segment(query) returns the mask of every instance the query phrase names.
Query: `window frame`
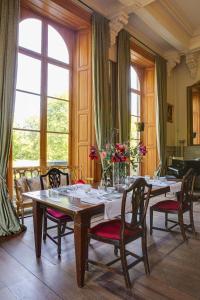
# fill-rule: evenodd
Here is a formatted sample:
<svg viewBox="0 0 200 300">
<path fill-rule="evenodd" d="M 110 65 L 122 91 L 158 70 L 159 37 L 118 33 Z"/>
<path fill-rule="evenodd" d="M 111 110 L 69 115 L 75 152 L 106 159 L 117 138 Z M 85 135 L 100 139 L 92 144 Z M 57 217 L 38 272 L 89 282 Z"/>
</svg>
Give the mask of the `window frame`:
<svg viewBox="0 0 200 300">
<path fill-rule="evenodd" d="M 131 66 L 133 68 L 137 75 L 139 82 L 140 86 L 140 90 L 137 90 L 133 88 L 130 86 L 130 96 L 131 98 L 132 94 L 136 94 L 136 95 L 140 96 L 140 113 L 139 117 L 137 114 L 137 116 L 131 113 L 131 119 L 132 121 L 132 117 L 137 117 L 141 123 L 142 119 L 142 101 L 143 89 L 142 72 L 142 68 L 137 66 L 136 64 L 131 63 L 130 70 L 131 70 Z M 138 131 L 138 137 L 135 139 L 130 139 L 133 140 L 137 140 L 139 142 L 141 139 L 141 135 Z M 131 71 L 130 72 L 130 77 L 131 75 Z M 131 137 L 131 132 L 130 135 Z"/>
<path fill-rule="evenodd" d="M 41 63 L 41 72 L 40 93 L 36 93 L 16 88 L 16 92 L 22 92 L 28 94 L 36 95 L 40 97 L 40 126 L 39 130 L 30 129 L 26 129 L 13 127 L 13 130 L 33 132 L 38 132 L 40 136 L 40 140 L 39 167 L 44 168 L 48 167 L 47 154 L 47 137 L 48 133 L 61 134 L 65 134 L 68 141 L 68 149 L 66 149 L 66 160 L 68 166 L 71 162 L 71 129 L 72 97 L 72 74 L 73 70 L 72 61 L 73 46 L 69 46 L 74 42 L 70 40 L 72 39 L 73 39 L 73 32 L 69 29 L 64 26 L 54 22 L 42 16 L 36 14 L 29 11 L 28 15 L 22 16 L 20 23 L 26 19 L 32 18 L 40 20 L 42 25 L 41 39 L 41 53 L 35 52 L 29 49 L 19 46 L 18 53 L 25 55 L 32 58 L 39 59 Z M 69 103 L 69 111 L 68 113 L 69 127 L 67 132 L 51 131 L 47 131 L 47 107 L 48 99 L 53 99 Z M 65 99 L 49 96 L 47 94 L 48 64 L 63 68 L 69 71 L 69 98 Z M 48 57 L 48 25 L 52 26 L 56 31 L 60 34 L 64 41 L 68 50 L 69 56 L 69 63 L 65 63 L 53 58 Z M 72 37 L 70 39 L 70 34 Z M 68 151 L 68 158 L 67 156 Z M 66 119 L 67 122 L 67 116 Z"/>
</svg>

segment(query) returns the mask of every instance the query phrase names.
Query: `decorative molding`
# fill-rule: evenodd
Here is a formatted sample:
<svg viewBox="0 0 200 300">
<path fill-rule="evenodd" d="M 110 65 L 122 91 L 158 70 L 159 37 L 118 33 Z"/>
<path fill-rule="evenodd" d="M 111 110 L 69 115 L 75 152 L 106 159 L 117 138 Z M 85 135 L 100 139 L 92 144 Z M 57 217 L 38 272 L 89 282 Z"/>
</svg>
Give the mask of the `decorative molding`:
<svg viewBox="0 0 200 300">
<path fill-rule="evenodd" d="M 127 14 L 122 11 L 118 14 L 112 17 L 109 24 L 110 28 L 110 46 L 113 46 L 115 44 L 116 40 L 116 38 L 120 30 L 127 24 L 128 24 L 128 18 L 129 18 L 128 14 Z"/>
<path fill-rule="evenodd" d="M 198 66 L 198 54 L 196 53 L 188 53 L 185 55 L 186 59 L 186 64 L 190 72 L 190 74 L 192 78 L 196 77 Z"/>
<path fill-rule="evenodd" d="M 176 51 L 171 51 L 166 53 L 165 54 L 164 56 L 167 60 L 167 73 L 170 78 L 171 74 L 171 73 L 173 69 L 174 69 L 176 65 L 180 63 L 180 53 L 179 53 Z"/>
<path fill-rule="evenodd" d="M 156 0 L 120 0 L 118 1 L 126 7 L 135 7 L 137 9 L 141 8 L 155 1 Z"/>
<path fill-rule="evenodd" d="M 189 23 L 186 16 L 184 15 L 183 11 L 178 8 L 175 4 L 174 2 L 173 5 L 172 5 L 170 0 L 164 0 L 166 1 L 162 1 L 161 4 L 169 13 L 184 29 L 191 37 L 193 34 L 193 29 L 191 25 Z"/>
</svg>

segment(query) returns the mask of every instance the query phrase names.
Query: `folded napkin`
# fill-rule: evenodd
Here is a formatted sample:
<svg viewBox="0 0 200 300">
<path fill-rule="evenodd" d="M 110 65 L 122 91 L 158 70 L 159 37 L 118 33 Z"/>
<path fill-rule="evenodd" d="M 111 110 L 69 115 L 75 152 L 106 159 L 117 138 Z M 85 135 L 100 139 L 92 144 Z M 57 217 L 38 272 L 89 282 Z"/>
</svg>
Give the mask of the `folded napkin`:
<svg viewBox="0 0 200 300">
<path fill-rule="evenodd" d="M 180 192 L 182 187 L 182 182 L 177 182 L 175 183 L 170 185 L 170 192 L 177 193 L 175 192 Z"/>
</svg>

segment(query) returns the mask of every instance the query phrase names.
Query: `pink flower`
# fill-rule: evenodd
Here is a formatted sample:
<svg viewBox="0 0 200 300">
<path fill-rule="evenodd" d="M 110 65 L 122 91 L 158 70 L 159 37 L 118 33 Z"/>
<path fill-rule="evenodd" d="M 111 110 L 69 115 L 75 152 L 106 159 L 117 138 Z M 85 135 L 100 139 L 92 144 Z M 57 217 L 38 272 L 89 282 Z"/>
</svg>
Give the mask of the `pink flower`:
<svg viewBox="0 0 200 300">
<path fill-rule="evenodd" d="M 115 147 L 117 151 L 124 152 L 125 150 L 125 145 L 123 144 L 117 143 Z"/>
<path fill-rule="evenodd" d="M 106 151 L 102 151 L 101 154 L 102 159 L 105 159 L 107 155 L 107 152 Z"/>
</svg>

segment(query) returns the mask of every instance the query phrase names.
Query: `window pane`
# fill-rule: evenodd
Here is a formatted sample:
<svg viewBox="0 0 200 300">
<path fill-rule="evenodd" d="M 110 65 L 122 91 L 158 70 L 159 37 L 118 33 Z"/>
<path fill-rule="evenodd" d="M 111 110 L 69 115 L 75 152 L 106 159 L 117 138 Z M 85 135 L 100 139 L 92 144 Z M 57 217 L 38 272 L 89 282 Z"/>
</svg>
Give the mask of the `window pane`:
<svg viewBox="0 0 200 300">
<path fill-rule="evenodd" d="M 40 89 L 41 73 L 40 75 L 41 69 L 41 62 L 37 59 L 18 53 L 18 63 L 17 82 L 17 89 L 19 89 L 27 91 L 36 93 L 40 94 Z"/>
<path fill-rule="evenodd" d="M 69 64 L 69 55 L 67 47 L 62 37 L 58 32 L 58 31 L 53 28 L 52 26 L 48 25 L 48 56 L 50 57 L 58 60 Z"/>
<path fill-rule="evenodd" d="M 131 139 L 139 139 L 139 133 L 136 129 L 136 127 L 135 123 L 140 121 L 141 120 L 137 117 L 133 116 L 131 116 Z"/>
<path fill-rule="evenodd" d="M 52 99 L 48 99 L 47 114 L 47 129 L 48 131 L 63 132 L 67 133 L 69 130 L 69 104 L 67 101 Z"/>
<path fill-rule="evenodd" d="M 138 76 L 136 72 L 132 66 L 131 67 L 131 88 L 136 90 L 140 91 L 140 84 Z"/>
<path fill-rule="evenodd" d="M 17 91 L 16 94 L 15 109 L 14 116 L 14 120 L 13 127 L 15 128 L 19 128 L 39 130 L 40 128 L 40 96 L 33 95 Z"/>
<path fill-rule="evenodd" d="M 69 99 L 69 72 L 67 69 L 50 64 L 48 64 L 48 96 L 54 97 L 56 98 Z"/>
<path fill-rule="evenodd" d="M 40 20 L 31 18 L 27 19 L 26 19 L 20 22 L 19 27 L 19 46 L 23 47 L 36 52 L 41 53 L 41 29 L 42 25 Z"/>
<path fill-rule="evenodd" d="M 131 93 L 131 115 L 140 116 L 140 96 L 134 93 Z"/>
<path fill-rule="evenodd" d="M 60 134 L 48 133 L 47 136 L 47 157 L 48 165 L 54 165 L 58 164 L 59 165 L 67 165 L 68 161 L 68 134 Z"/>
<path fill-rule="evenodd" d="M 16 167 L 21 167 L 28 166 L 26 167 L 33 166 L 39 166 L 39 161 L 40 145 L 39 141 L 40 141 L 38 132 L 33 132 L 23 131 L 13 130 L 13 166 Z"/>
</svg>

